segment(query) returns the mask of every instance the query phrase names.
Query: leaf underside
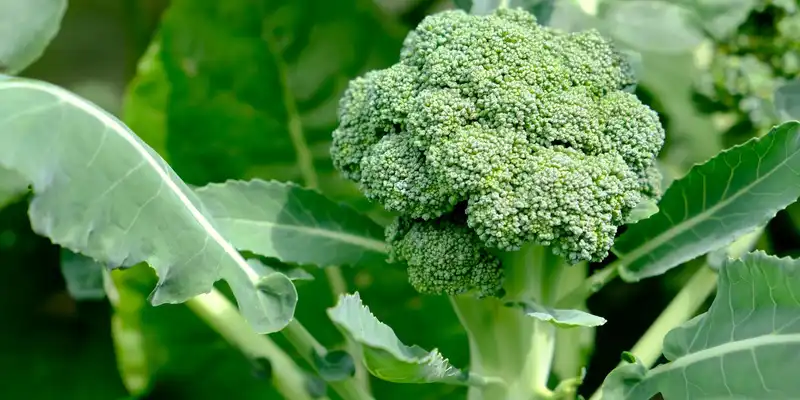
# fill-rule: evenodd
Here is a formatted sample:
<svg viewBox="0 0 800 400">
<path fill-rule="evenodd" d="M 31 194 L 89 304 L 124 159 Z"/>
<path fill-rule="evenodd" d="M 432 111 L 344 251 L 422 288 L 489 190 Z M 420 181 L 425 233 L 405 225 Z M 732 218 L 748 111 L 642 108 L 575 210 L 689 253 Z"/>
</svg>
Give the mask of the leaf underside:
<svg viewBox="0 0 800 400">
<path fill-rule="evenodd" d="M 67 0 L 5 0 L 0 2 L 0 73 L 16 74 L 23 70 L 41 56 L 47 46 L 59 30 L 62 18 L 67 8 Z"/>
<path fill-rule="evenodd" d="M 1 78 L 0 90 L 0 167 L 15 170 L 31 183 L 35 194 L 29 209 L 30 221 L 35 232 L 64 247 L 114 267 L 131 266 L 144 261 L 156 270 L 159 281 L 151 297 L 153 304 L 178 303 L 211 290 L 216 280 L 225 279 L 232 288 L 243 314 L 258 332 L 274 332 L 289 323 L 295 304 L 287 305 L 289 309 L 270 309 L 275 304 L 255 286 L 260 277 L 229 242 L 222 237 L 197 197 L 161 158 L 122 123 L 96 106 L 61 88 L 37 81 Z M 288 277 L 283 284 L 292 285 Z"/>
<path fill-rule="evenodd" d="M 546 307 L 533 301 L 526 301 L 518 304 L 527 315 L 545 322 L 549 322 L 561 328 L 584 327 L 595 327 L 603 325 L 608 321 L 603 318 L 578 309 L 555 309 L 550 307 Z"/>
<path fill-rule="evenodd" d="M 340 296 L 338 304 L 328 310 L 328 315 L 337 327 L 346 335 L 361 345 L 364 364 L 374 376 L 387 381 L 401 383 L 436 383 L 466 384 L 466 374 L 452 366 L 437 350 L 427 351 L 417 346 L 405 346 L 397 337 L 390 327 L 380 322 L 361 301 L 359 293 Z"/>
</svg>

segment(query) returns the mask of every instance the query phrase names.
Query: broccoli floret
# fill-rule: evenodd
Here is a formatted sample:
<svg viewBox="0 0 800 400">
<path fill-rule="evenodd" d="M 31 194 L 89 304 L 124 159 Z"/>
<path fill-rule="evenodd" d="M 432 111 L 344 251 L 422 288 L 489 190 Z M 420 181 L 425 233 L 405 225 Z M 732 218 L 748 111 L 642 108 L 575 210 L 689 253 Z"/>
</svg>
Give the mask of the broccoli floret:
<svg viewBox="0 0 800 400">
<path fill-rule="evenodd" d="M 358 185 L 366 197 L 401 215 L 387 232 L 394 259 L 408 263 L 411 283 L 422 293 L 459 293 L 474 289 L 483 294 L 496 292 L 501 276 L 494 251 L 515 251 L 528 242 L 545 245 L 572 263 L 587 260 L 599 261 L 607 255 L 618 227 L 644 196 L 657 196 L 654 161 L 664 141 L 664 132 L 655 113 L 626 90 L 634 83 L 630 65 L 614 46 L 595 31 L 567 33 L 538 25 L 533 15 L 521 10 L 499 9 L 490 15 L 477 16 L 458 11 L 447 11 L 427 17 L 406 37 L 399 62 L 386 70 L 372 71 L 352 81 L 340 103 L 340 126 L 333 133 L 332 157 L 335 167 Z"/>
<path fill-rule="evenodd" d="M 415 221 L 401 216 L 387 227 L 387 240 L 391 247 L 390 259 L 403 260 L 408 266 L 409 281 L 420 293 L 457 295 L 473 290 L 480 296 L 497 294 L 501 290 L 503 273 L 499 259 L 488 251 L 474 232 L 462 224 L 449 218 L 444 218 L 428 221 Z"/>
</svg>

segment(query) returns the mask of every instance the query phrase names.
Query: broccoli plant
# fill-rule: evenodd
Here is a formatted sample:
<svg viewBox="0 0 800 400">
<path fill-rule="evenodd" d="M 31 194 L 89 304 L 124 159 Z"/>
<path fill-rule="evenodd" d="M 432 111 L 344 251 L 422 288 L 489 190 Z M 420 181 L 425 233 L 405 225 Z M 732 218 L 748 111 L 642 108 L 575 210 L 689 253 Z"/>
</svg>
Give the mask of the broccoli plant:
<svg viewBox="0 0 800 400">
<path fill-rule="evenodd" d="M 595 29 L 569 32 L 546 26 L 554 2 L 458 1 L 463 10 L 434 11 L 409 30 L 384 66 L 374 61 L 386 47 L 378 39 L 371 54 L 355 60 L 316 45 L 313 58 L 299 50 L 301 41 L 341 34 L 358 41 L 371 33 L 342 29 L 342 20 L 367 18 L 362 2 L 323 2 L 308 16 L 292 2 L 174 0 L 141 63 L 123 122 L 93 103 L 59 86 L 28 78 L 0 75 L 0 202 L 24 197 L 32 230 L 60 247 L 63 274 L 73 297 L 107 296 L 115 317 L 111 328 L 120 375 L 129 396 L 155 396 L 161 382 L 189 372 L 199 388 L 190 397 L 215 397 L 184 361 L 195 353 L 181 350 L 181 328 L 201 321 L 237 353 L 228 363 L 216 354 L 202 357 L 230 369 L 249 365 L 260 381 L 227 379 L 224 386 L 231 397 L 364 400 L 417 397 L 480 400 L 652 399 L 797 398 L 800 386 L 793 373 L 800 364 L 800 261 L 763 252 L 768 222 L 800 196 L 800 121 L 770 124 L 766 133 L 723 151 L 662 188 L 659 155 L 667 139 L 659 114 L 634 95 L 638 77 L 629 51 Z M 630 284 L 679 268 L 692 274 L 670 304 L 612 371 L 586 370 L 590 360 L 583 338 L 608 325 L 627 323 L 593 314 L 587 300 L 616 278 Z M 172 166 L 208 144 L 192 137 L 189 151 L 170 151 L 180 134 L 203 135 L 221 127 L 244 130 L 261 124 L 287 136 L 260 138 L 226 153 L 195 161 L 207 170 L 256 175 L 241 163 L 219 164 L 225 156 L 241 161 L 263 145 L 275 159 L 284 156 L 287 142 L 296 150 L 297 169 L 273 168 L 285 180 L 230 176 L 200 185 L 196 174 L 184 181 Z M 399 321 L 414 320 L 403 303 L 431 312 L 426 299 L 438 299 L 451 308 L 418 323 L 466 336 L 463 360 L 444 351 L 406 344 L 377 314 Z M 46 30 L 37 24 L 0 52 L 19 71 L 46 45 L 61 15 L 60 7 Z M 399 273 L 412 295 L 385 284 L 370 293 L 365 282 Z M 339 84 L 338 103 L 321 103 L 308 82 L 322 82 L 324 92 Z M 149 325 L 160 318 L 141 305 L 147 300 L 177 322 L 162 331 Z M 317 19 L 287 36 L 287 21 L 300 15 Z M 326 281 L 337 300 L 326 306 L 314 281 Z M 240 69 L 228 56 L 243 54 L 264 64 Z M 242 75 L 277 90 L 266 95 L 247 84 Z M 303 73 L 323 57 L 330 62 L 316 76 Z M 187 115 L 202 121 L 196 132 L 185 130 Z M 389 313 L 373 306 L 382 299 L 393 303 Z M 602 385 L 586 386 L 588 374 L 601 377 Z M 168 130 L 171 142 L 152 140 Z M 459 328 L 443 327 L 449 315 Z M 202 351 L 220 351 L 218 341 Z M 192 23 L 213 29 L 201 34 Z M 333 124 L 321 122 L 329 111 Z"/>
</svg>

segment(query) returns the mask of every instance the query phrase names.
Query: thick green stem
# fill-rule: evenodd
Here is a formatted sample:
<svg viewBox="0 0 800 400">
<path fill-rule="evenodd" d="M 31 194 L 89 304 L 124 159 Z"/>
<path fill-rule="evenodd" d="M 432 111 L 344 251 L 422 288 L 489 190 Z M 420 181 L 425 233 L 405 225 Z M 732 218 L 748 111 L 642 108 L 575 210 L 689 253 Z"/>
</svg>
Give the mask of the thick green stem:
<svg viewBox="0 0 800 400">
<path fill-rule="evenodd" d="M 607 284 L 617 277 L 619 273 L 620 262 L 619 260 L 609 264 L 589 277 L 579 286 L 565 295 L 559 298 L 556 304 L 556 308 L 566 308 L 564 309 L 574 308 L 585 302 L 590 296 L 598 291 Z"/>
<path fill-rule="evenodd" d="M 253 359 L 262 358 L 268 359 L 272 367 L 272 381 L 277 390 L 287 399 L 294 400 L 311 400 L 312 396 L 308 393 L 306 377 L 304 373 L 286 353 L 267 336 L 257 334 L 244 319 L 233 304 L 222 294 L 215 289 L 209 293 L 198 296 L 186 302 L 187 306 L 232 345 Z"/>
<path fill-rule="evenodd" d="M 306 361 L 316 370 L 318 369 L 314 355 L 324 356 L 327 351 L 298 320 L 293 320 L 280 332 Z M 344 400 L 373 400 L 373 398 L 366 388 L 360 385 L 356 379 L 348 379 L 340 381 L 327 382 Z"/>
<path fill-rule="evenodd" d="M 552 364 L 555 341 L 555 327 L 526 315 L 521 309 L 515 306 L 509 306 L 509 302 L 532 301 L 547 305 L 552 304 L 552 290 L 558 277 L 559 268 L 563 268 L 562 261 L 540 246 L 529 245 L 518 251 L 501 255 L 506 278 L 505 295 L 503 299 L 489 298 L 482 299 L 466 296 L 451 297 L 451 302 L 462 324 L 468 332 L 470 348 L 470 371 L 476 374 L 496 378 L 500 381 L 469 389 L 468 400 L 533 400 L 550 398 L 551 392 L 547 386 Z"/>
</svg>

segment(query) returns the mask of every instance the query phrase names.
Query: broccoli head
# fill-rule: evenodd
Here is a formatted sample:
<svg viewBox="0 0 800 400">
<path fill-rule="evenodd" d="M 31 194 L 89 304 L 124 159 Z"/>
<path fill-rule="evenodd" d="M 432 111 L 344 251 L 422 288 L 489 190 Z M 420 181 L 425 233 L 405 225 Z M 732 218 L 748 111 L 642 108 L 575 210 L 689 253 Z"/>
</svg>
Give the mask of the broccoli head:
<svg viewBox="0 0 800 400">
<path fill-rule="evenodd" d="M 643 197 L 658 195 L 654 177 L 654 160 L 664 141 L 664 132 L 655 113 L 627 91 L 634 83 L 632 70 L 621 53 L 595 31 L 567 33 L 537 25 L 535 17 L 523 10 L 499 9 L 490 15 L 478 16 L 459 11 L 445 11 L 425 18 L 406 38 L 397 64 L 383 70 L 373 71 L 351 81 L 340 103 L 338 128 L 334 131 L 331 153 L 334 166 L 347 178 L 356 182 L 366 197 L 401 215 L 386 231 L 394 259 L 408 263 L 411 283 L 421 292 L 455 294 L 475 289 L 484 294 L 495 294 L 502 281 L 502 271 L 494 251 L 515 251 L 527 242 L 547 246 L 570 262 L 602 259 L 607 255 L 618 227 Z"/>
</svg>

